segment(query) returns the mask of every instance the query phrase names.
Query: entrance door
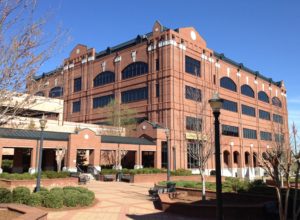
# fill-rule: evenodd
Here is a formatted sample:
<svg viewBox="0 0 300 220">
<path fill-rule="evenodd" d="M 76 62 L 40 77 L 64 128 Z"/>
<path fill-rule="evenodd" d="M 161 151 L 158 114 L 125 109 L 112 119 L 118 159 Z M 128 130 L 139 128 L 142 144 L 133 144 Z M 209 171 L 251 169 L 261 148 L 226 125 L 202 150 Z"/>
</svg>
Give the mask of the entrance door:
<svg viewBox="0 0 300 220">
<path fill-rule="evenodd" d="M 154 167 L 154 152 L 150 151 L 143 151 L 142 154 L 142 164 L 144 168 L 147 168 Z"/>
</svg>

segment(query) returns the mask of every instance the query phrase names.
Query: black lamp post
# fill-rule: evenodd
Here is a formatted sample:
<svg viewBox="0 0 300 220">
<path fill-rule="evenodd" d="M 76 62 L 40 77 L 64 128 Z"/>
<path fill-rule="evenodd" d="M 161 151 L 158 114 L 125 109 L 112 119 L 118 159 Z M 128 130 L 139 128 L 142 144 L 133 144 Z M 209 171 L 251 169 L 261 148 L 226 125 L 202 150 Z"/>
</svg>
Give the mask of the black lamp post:
<svg viewBox="0 0 300 220">
<path fill-rule="evenodd" d="M 170 136 L 169 130 L 167 127 L 165 130 L 166 135 L 167 147 L 167 181 L 170 181 L 170 157 L 169 142 L 169 134 Z"/>
<path fill-rule="evenodd" d="M 220 148 L 220 124 L 219 120 L 220 110 L 222 106 L 223 101 L 224 100 L 220 98 L 218 93 L 215 93 L 212 98 L 212 99 L 209 100 L 209 103 L 213 111 L 213 113 L 215 120 L 214 124 L 215 126 L 215 158 L 216 178 L 216 192 L 217 206 L 217 210 L 216 214 L 217 216 L 217 220 L 223 220 L 223 211 L 222 190 L 221 169 L 221 164 L 220 153 L 221 155 Z"/>
<path fill-rule="evenodd" d="M 41 173 L 42 161 L 43 146 L 44 132 L 44 131 L 47 121 L 44 116 L 44 114 L 40 120 L 39 119 L 41 131 L 40 142 L 39 156 L 38 165 L 38 173 L 36 185 L 35 192 L 41 191 L 40 190 Z"/>
</svg>

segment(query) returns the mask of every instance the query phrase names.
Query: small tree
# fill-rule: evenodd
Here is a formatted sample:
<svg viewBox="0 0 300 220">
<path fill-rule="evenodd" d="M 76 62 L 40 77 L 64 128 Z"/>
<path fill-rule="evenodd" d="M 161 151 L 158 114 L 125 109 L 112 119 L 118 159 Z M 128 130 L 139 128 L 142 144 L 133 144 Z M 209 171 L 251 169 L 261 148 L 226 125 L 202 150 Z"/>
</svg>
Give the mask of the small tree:
<svg viewBox="0 0 300 220">
<path fill-rule="evenodd" d="M 62 161 L 65 155 L 66 150 L 64 149 L 66 148 L 62 148 L 58 147 L 55 152 L 56 155 L 57 169 L 58 172 L 61 172 Z"/>
<path fill-rule="evenodd" d="M 275 139 L 271 147 L 265 152 L 260 156 L 258 156 L 259 166 L 263 168 L 267 174 L 271 177 L 275 185 L 276 193 L 277 197 L 278 205 L 280 220 L 287 220 L 288 208 L 288 201 L 290 190 L 290 177 L 292 162 L 291 154 L 291 150 L 288 141 L 284 139 L 284 135 L 283 130 L 279 127 L 276 132 L 273 132 Z M 285 179 L 286 187 L 284 187 L 284 181 Z M 285 197 L 283 196 L 285 192 Z M 285 201 L 283 204 L 283 199 Z M 272 127 L 275 128 L 275 126 Z"/>
<path fill-rule="evenodd" d="M 199 169 L 202 185 L 202 200 L 206 200 L 206 187 L 205 170 L 207 167 L 207 163 L 213 152 L 213 140 L 212 125 L 208 122 L 202 119 L 202 116 L 206 114 L 208 100 L 202 100 L 201 91 L 195 88 L 187 87 L 186 90 L 186 96 L 195 101 L 195 117 L 188 118 L 187 123 L 188 123 L 187 128 L 193 131 L 195 136 L 193 141 L 188 144 L 187 151 L 188 156 L 198 163 L 196 165 Z"/>
<path fill-rule="evenodd" d="M 128 108 L 126 105 L 121 105 L 118 100 L 113 99 L 107 106 L 106 109 L 108 113 L 107 118 L 108 123 L 113 126 L 120 127 L 125 127 L 126 129 L 127 134 L 131 132 L 130 131 L 136 127 L 136 123 L 137 123 L 135 116 L 136 118 L 136 111 L 133 109 Z M 119 131 L 119 136 L 121 135 Z"/>
</svg>

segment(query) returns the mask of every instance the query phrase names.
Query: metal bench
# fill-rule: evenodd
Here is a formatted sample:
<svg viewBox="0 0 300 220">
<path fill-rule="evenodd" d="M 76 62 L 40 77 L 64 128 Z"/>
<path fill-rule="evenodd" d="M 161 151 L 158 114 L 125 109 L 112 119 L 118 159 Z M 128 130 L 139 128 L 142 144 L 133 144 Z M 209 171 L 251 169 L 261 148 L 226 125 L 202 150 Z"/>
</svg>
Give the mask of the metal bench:
<svg viewBox="0 0 300 220">
<path fill-rule="evenodd" d="M 158 195 L 162 193 L 172 193 L 176 192 L 176 183 L 170 182 L 168 182 L 166 187 L 157 185 L 155 183 L 154 187 L 149 189 L 149 191 L 148 191 L 150 196 L 154 199 L 158 199 Z"/>
</svg>

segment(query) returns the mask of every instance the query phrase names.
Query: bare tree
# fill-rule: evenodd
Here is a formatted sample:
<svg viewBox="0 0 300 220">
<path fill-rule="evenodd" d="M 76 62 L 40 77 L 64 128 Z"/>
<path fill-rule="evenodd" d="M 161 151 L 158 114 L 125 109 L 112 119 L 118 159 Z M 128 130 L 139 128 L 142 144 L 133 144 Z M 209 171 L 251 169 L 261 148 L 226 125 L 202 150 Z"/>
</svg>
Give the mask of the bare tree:
<svg viewBox="0 0 300 220">
<path fill-rule="evenodd" d="M 135 116 L 136 118 L 136 111 L 133 109 L 128 108 L 126 105 L 122 104 L 118 101 L 114 99 L 107 105 L 106 109 L 108 113 L 107 118 L 109 124 L 116 127 L 125 127 L 126 129 L 126 134 L 129 135 L 131 130 L 133 130 L 136 126 L 137 120 L 136 122 Z M 121 131 L 120 129 L 119 136 L 121 135 Z"/>
<path fill-rule="evenodd" d="M 297 205 L 298 199 L 297 201 L 298 196 L 299 182 L 300 162 L 300 158 L 299 145 L 298 141 L 299 139 L 298 130 L 294 122 L 293 121 L 291 128 L 291 144 L 293 145 L 292 148 L 292 161 L 294 166 L 295 172 L 295 186 L 293 202 L 293 220 L 297 220 L 300 213 L 300 204 L 298 207 Z"/>
<path fill-rule="evenodd" d="M 36 75 L 41 65 L 49 58 L 53 51 L 57 49 L 58 43 L 63 34 L 59 31 L 52 39 L 43 33 L 43 29 L 46 23 L 46 17 L 37 18 L 35 13 L 36 5 L 36 0 L 0 0 L 0 74 L 0 126 L 5 124 L 16 116 L 21 115 L 24 110 L 35 104 L 35 99 L 31 94 L 25 95 L 22 93 L 26 92 L 25 82 L 32 79 L 34 75 Z"/>
<path fill-rule="evenodd" d="M 55 152 L 56 156 L 57 168 L 57 172 L 61 172 L 62 161 L 65 155 L 66 151 L 66 149 L 64 148 L 58 147 Z"/>
<path fill-rule="evenodd" d="M 277 129 L 275 125 L 273 125 L 274 133 L 274 139 L 272 145 L 269 149 L 257 158 L 259 163 L 259 166 L 263 168 L 267 174 L 271 177 L 275 185 L 276 193 L 277 197 L 278 205 L 280 220 L 287 220 L 289 195 L 290 191 L 290 178 L 292 162 L 291 151 L 288 140 L 284 140 L 284 134 L 283 130 L 279 125 Z"/>
<path fill-rule="evenodd" d="M 186 90 L 186 96 L 190 99 L 195 100 L 195 112 L 194 117 L 188 117 L 187 122 L 187 129 L 193 131 L 193 142 L 188 143 L 187 152 L 188 156 L 195 161 L 196 164 L 194 164 L 195 168 L 198 168 L 200 173 L 202 185 L 202 200 L 206 200 L 206 186 L 205 171 L 207 167 L 207 163 L 213 152 L 213 138 L 212 125 L 204 120 L 203 121 L 203 117 L 206 113 L 208 100 L 202 100 L 201 91 L 195 88 L 187 87 Z"/>
</svg>

